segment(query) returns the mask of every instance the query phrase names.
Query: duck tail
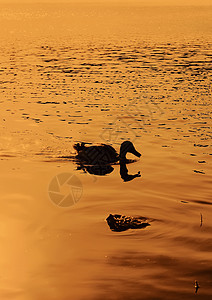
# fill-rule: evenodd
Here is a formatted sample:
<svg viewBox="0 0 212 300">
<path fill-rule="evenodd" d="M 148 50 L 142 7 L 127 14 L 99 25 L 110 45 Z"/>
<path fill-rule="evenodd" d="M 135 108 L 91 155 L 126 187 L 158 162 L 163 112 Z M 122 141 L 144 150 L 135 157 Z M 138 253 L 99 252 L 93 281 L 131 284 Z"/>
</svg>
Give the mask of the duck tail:
<svg viewBox="0 0 212 300">
<path fill-rule="evenodd" d="M 78 152 L 84 149 L 85 147 L 85 143 L 81 142 L 83 143 L 78 143 L 73 145 L 73 148 Z"/>
</svg>

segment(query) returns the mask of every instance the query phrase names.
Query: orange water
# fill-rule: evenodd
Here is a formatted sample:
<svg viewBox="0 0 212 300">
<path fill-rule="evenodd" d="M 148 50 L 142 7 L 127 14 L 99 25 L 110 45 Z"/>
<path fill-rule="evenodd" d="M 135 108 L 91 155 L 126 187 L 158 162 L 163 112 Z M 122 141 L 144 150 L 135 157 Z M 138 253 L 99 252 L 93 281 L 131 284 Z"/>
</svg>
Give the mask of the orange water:
<svg viewBox="0 0 212 300">
<path fill-rule="evenodd" d="M 1 38 L 0 52 L 1 110 L 1 146 L 0 150 L 1 176 L 0 270 L 1 284 L 0 294 L 2 299 L 52 299 L 143 299 L 212 299 L 212 271 L 211 147 L 211 7 L 142 7 L 87 5 L 61 5 L 45 5 L 3 5 L 0 12 Z M 75 155 L 72 147 L 75 142 L 103 143 L 112 144 L 117 151 L 124 140 L 131 140 L 142 155 L 141 159 L 128 165 L 129 173 L 133 174 L 141 171 L 142 177 L 123 183 L 119 173 L 119 165 L 115 165 L 113 172 L 105 176 L 96 176 L 77 169 L 76 162 L 64 157 Z M 49 199 L 48 190 L 51 179 L 62 173 L 74 174 L 82 182 L 83 194 L 76 204 L 65 208 L 56 205 Z M 115 233 L 110 230 L 105 220 L 111 212 L 130 216 L 139 215 L 151 219 L 151 226 L 144 229 Z M 194 285 L 196 279 L 200 286 L 196 296 Z"/>
</svg>

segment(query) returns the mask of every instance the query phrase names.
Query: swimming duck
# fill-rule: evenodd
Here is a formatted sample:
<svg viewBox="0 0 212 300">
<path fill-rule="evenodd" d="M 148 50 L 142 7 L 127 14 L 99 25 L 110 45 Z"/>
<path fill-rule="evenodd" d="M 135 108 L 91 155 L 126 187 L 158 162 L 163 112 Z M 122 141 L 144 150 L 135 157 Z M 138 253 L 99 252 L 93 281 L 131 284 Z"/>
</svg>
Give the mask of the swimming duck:
<svg viewBox="0 0 212 300">
<path fill-rule="evenodd" d="M 74 149 L 76 150 L 78 154 L 77 154 L 76 158 L 82 161 L 92 165 L 102 165 L 114 163 L 120 161 L 127 161 L 126 156 L 128 152 L 133 154 L 138 157 L 142 156 L 141 155 L 135 148 L 132 142 L 128 141 L 125 141 L 121 144 L 120 149 L 120 154 L 117 153 L 115 149 L 111 146 L 109 145 L 103 144 L 96 146 L 85 146 L 85 143 L 78 143 L 74 145 Z"/>
</svg>

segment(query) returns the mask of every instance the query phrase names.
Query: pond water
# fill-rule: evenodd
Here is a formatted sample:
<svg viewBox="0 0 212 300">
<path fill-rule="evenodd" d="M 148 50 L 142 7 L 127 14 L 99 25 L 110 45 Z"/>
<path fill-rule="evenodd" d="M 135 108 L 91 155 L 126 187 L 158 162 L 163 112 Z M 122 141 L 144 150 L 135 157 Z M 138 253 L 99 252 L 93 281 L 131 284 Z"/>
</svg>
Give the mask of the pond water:
<svg viewBox="0 0 212 300">
<path fill-rule="evenodd" d="M 0 295 L 2 299 L 26 300 L 31 299 L 92 299 L 134 299 L 150 300 L 195 299 L 195 280 L 199 283 L 198 299 L 212 299 L 212 255 L 211 142 L 211 7 L 152 7 L 125 5 L 48 5 L 41 5 L 2 5 L 0 15 L 1 33 L 0 56 L 1 106 L 0 153 L 1 175 L 0 271 L 1 283 Z M 136 160 L 126 166 L 130 175 L 141 171 L 141 176 L 125 183 L 121 177 L 119 164 L 114 164 L 106 176 L 93 175 L 89 168 L 79 167 L 75 159 L 74 143 L 86 142 L 88 146 L 101 143 L 112 145 L 119 152 L 121 143 L 129 139 L 141 154 L 140 158 L 127 154 L 128 158 Z M 106 221 L 109 214 L 119 214 L 127 216 L 141 216 L 150 220 L 150 226 L 143 229 L 132 229 L 122 232 L 111 231 Z"/>
</svg>

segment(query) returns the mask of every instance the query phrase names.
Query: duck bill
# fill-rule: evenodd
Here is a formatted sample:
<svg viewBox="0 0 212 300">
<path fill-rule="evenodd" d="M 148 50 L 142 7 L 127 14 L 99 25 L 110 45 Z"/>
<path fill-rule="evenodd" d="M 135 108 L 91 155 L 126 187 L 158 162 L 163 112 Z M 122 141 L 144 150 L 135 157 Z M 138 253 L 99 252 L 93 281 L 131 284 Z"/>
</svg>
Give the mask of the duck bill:
<svg viewBox="0 0 212 300">
<path fill-rule="evenodd" d="M 130 147 L 132 148 L 127 151 L 133 154 L 138 157 L 142 156 L 141 155 L 138 151 L 137 152 L 134 146 L 132 147 Z"/>
<path fill-rule="evenodd" d="M 141 155 L 139 152 L 134 149 L 135 150 L 131 151 L 131 153 L 138 157 L 142 156 Z"/>
</svg>

